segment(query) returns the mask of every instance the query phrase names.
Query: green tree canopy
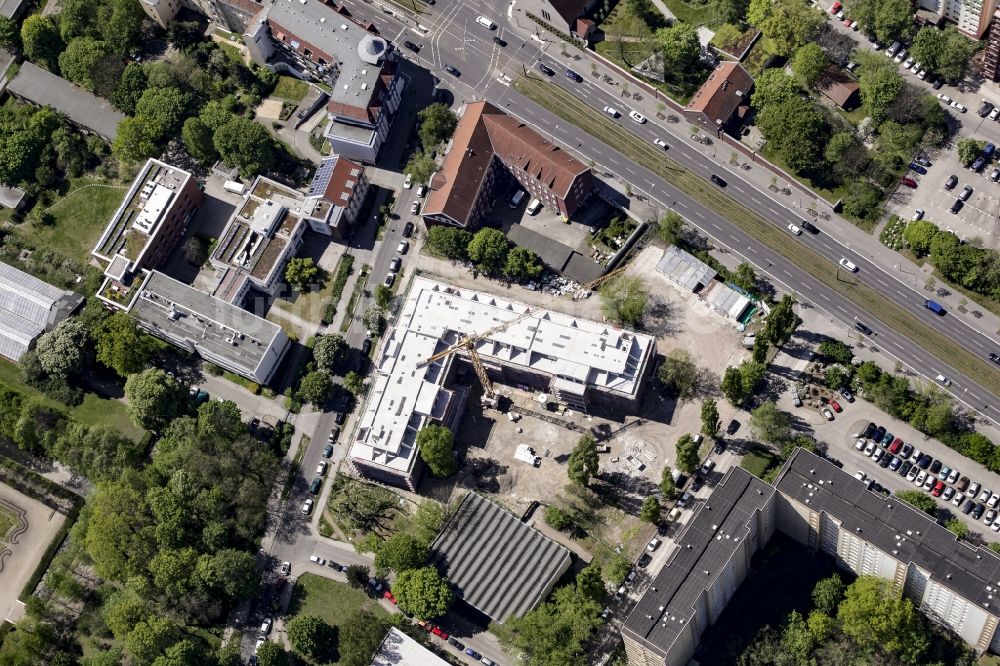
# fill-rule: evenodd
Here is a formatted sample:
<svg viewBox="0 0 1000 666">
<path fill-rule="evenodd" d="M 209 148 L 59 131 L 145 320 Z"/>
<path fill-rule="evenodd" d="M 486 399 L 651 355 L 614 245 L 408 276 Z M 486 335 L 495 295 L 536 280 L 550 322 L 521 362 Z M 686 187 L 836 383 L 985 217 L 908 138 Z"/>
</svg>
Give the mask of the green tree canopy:
<svg viewBox="0 0 1000 666">
<path fill-rule="evenodd" d="M 450 139 L 457 125 L 458 116 L 442 103 L 434 103 L 427 106 L 418 112 L 419 128 L 418 132 L 423 148 L 428 151 L 432 150 L 440 144 Z"/>
<path fill-rule="evenodd" d="M 665 71 L 673 73 L 678 72 L 684 73 L 696 69 L 701 51 L 701 47 L 695 24 L 679 21 L 668 27 L 656 31 L 655 36 L 663 61 Z"/>
<path fill-rule="evenodd" d="M 473 237 L 470 232 L 450 226 L 437 225 L 431 227 L 428 231 L 427 240 L 429 249 L 452 260 L 464 260 L 468 258 L 468 247 Z"/>
<path fill-rule="evenodd" d="M 382 618 L 377 616 L 366 610 L 361 610 L 352 614 L 349 619 L 339 625 L 338 630 L 340 661 L 341 666 L 369 666 L 375 653 L 385 637 L 389 627 L 388 623 Z"/>
<path fill-rule="evenodd" d="M 316 363 L 317 368 L 332 373 L 344 359 L 349 347 L 341 334 L 324 334 L 316 336 L 313 346 L 313 358 Z"/>
<path fill-rule="evenodd" d="M 829 615 L 835 614 L 840 603 L 844 595 L 845 586 L 839 574 L 835 573 L 830 576 L 820 580 L 815 584 L 811 594 L 811 598 L 814 605 L 819 610 Z"/>
<path fill-rule="evenodd" d="M 362 589 L 368 584 L 369 578 L 369 568 L 363 565 L 350 565 L 345 572 L 348 584 L 353 588 Z"/>
<path fill-rule="evenodd" d="M 434 567 L 429 566 L 418 569 L 409 569 L 401 571 L 397 574 L 393 589 L 400 607 L 420 618 L 432 619 L 445 614 L 454 600 L 454 596 L 447 581 L 441 577 Z"/>
<path fill-rule="evenodd" d="M 308 658 L 317 663 L 323 663 L 336 660 L 331 658 L 337 656 L 336 645 L 336 633 L 334 627 L 326 623 L 321 617 L 315 615 L 301 614 L 292 618 L 287 625 L 287 634 L 295 652 Z"/>
<path fill-rule="evenodd" d="M 333 397 L 334 388 L 334 384 L 329 374 L 324 371 L 314 371 L 307 374 L 301 379 L 298 391 L 298 395 L 304 402 L 308 402 L 318 406 L 325 404 Z"/>
<path fill-rule="evenodd" d="M 676 484 L 672 475 L 672 470 L 669 465 L 665 465 L 661 473 L 660 489 L 665 499 L 668 500 L 672 499 L 676 493 Z"/>
<path fill-rule="evenodd" d="M 829 127 L 823 114 L 814 104 L 796 98 L 769 105 L 758 115 L 757 124 L 762 133 L 774 149 L 778 151 L 787 165 L 796 172 L 803 172 L 815 168 L 821 161 L 824 146 L 829 134 Z M 810 13 L 817 13 L 810 9 Z"/>
<path fill-rule="evenodd" d="M 751 98 L 753 106 L 760 111 L 770 106 L 776 105 L 788 100 L 799 99 L 802 93 L 795 80 L 786 74 L 782 68 L 770 68 L 763 71 L 754 84 L 754 90 Z"/>
<path fill-rule="evenodd" d="M 404 532 L 396 532 L 378 545 L 375 555 L 375 567 L 380 572 L 387 571 L 400 572 L 404 570 L 420 568 L 426 564 L 428 557 L 428 551 L 427 544 L 421 542 L 413 536 Z"/>
<path fill-rule="evenodd" d="M 371 303 L 366 309 L 362 316 L 362 322 L 369 331 L 376 335 L 380 335 L 385 327 L 386 321 L 384 308 L 375 303 Z"/>
<path fill-rule="evenodd" d="M 883 195 L 882 191 L 870 185 L 862 183 L 854 185 L 843 200 L 843 209 L 846 214 L 861 219 L 872 220 L 877 218 L 881 214 Z"/>
<path fill-rule="evenodd" d="M 30 60 L 54 73 L 59 73 L 58 58 L 64 47 L 63 41 L 54 18 L 50 16 L 43 16 L 39 14 L 31 14 L 23 21 L 21 29 L 21 40 L 25 56 Z"/>
<path fill-rule="evenodd" d="M 101 22 L 98 26 L 104 38 L 118 55 L 127 55 L 140 41 L 143 21 L 145 18 L 145 14 L 136 0 L 109 0 L 111 11 L 110 16 L 101 16 Z"/>
<path fill-rule="evenodd" d="M 147 663 L 151 662 L 171 645 L 175 643 L 179 637 L 178 627 L 169 619 L 165 617 L 153 617 L 138 622 L 125 639 L 125 645 L 134 658 L 141 663 Z"/>
<path fill-rule="evenodd" d="M 180 130 L 183 122 L 189 111 L 190 97 L 177 88 L 156 88 L 150 87 L 145 90 L 137 102 L 135 115 L 143 120 L 149 127 L 151 136 L 157 141 L 161 141 L 176 135 Z"/>
<path fill-rule="evenodd" d="M 458 467 L 453 452 L 454 446 L 453 433 L 446 427 L 434 424 L 428 424 L 418 432 L 416 442 L 419 449 L 421 458 L 425 463 L 433 476 L 443 478 L 450 476 L 456 472 Z"/>
<path fill-rule="evenodd" d="M 508 241 L 501 231 L 489 227 L 478 230 L 468 244 L 467 250 L 469 259 L 475 263 L 480 270 L 490 275 L 497 275 L 504 267 L 508 253 Z"/>
<path fill-rule="evenodd" d="M 784 442 L 791 436 L 791 415 L 786 412 L 779 410 L 773 402 L 765 402 L 751 412 L 750 427 L 759 438 L 768 443 L 777 444 Z"/>
<path fill-rule="evenodd" d="M 648 301 L 648 294 L 644 281 L 638 277 L 622 275 L 607 282 L 601 287 L 600 292 L 603 315 L 613 322 L 631 326 L 639 326 L 642 322 Z"/>
<path fill-rule="evenodd" d="M 668 353 L 658 368 L 658 378 L 667 392 L 676 395 L 679 399 L 684 400 L 693 398 L 698 388 L 698 369 L 687 350 L 677 349 Z"/>
<path fill-rule="evenodd" d="M 164 371 L 156 368 L 149 368 L 139 373 L 130 375 L 125 385 L 126 408 L 136 425 L 148 430 L 158 430 L 175 418 L 186 411 L 189 400 L 186 389 Z"/>
<path fill-rule="evenodd" d="M 853 0 L 850 5 L 852 18 L 862 24 L 868 33 L 875 36 L 878 41 L 884 44 L 889 44 L 898 40 L 902 41 L 909 37 L 913 29 L 913 8 L 908 0 Z M 917 59 L 926 64 L 925 60 Z"/>
<path fill-rule="evenodd" d="M 159 346 L 157 342 L 138 328 L 134 319 L 126 313 L 119 311 L 101 321 L 93 330 L 94 345 L 97 360 L 123 377 L 142 371 L 147 365 L 152 354 Z"/>
<path fill-rule="evenodd" d="M 504 646 L 524 654 L 525 661 L 533 666 L 557 666 L 586 663 L 584 647 L 594 632 L 602 623 L 599 615 L 601 607 L 599 602 L 582 593 L 573 585 L 567 585 L 555 590 L 550 599 L 521 617 L 511 618 L 505 623 L 509 631 L 500 636 L 501 642 Z"/>
<path fill-rule="evenodd" d="M 747 13 L 748 21 L 760 29 L 765 36 L 770 39 L 775 53 L 787 57 L 817 34 L 824 20 L 822 15 L 811 7 L 795 0 L 750 0 Z"/>
<path fill-rule="evenodd" d="M 250 178 L 258 174 L 267 172 L 274 164 L 276 151 L 274 142 L 265 128 L 258 123 L 246 118 L 235 116 L 216 129 L 213 136 L 214 146 L 226 165 L 238 168 L 243 178 Z"/>
<path fill-rule="evenodd" d="M 649 496 L 644 500 L 640 514 L 640 518 L 645 521 L 656 525 L 659 522 L 661 514 L 661 506 L 658 500 L 655 496 Z"/>
<path fill-rule="evenodd" d="M 701 431 L 707 436 L 712 438 L 717 437 L 721 425 L 716 400 L 708 398 L 702 402 L 700 415 L 702 424 Z"/>
<path fill-rule="evenodd" d="M 683 231 L 683 219 L 675 210 L 670 210 L 659 222 L 657 226 L 657 232 L 660 239 L 668 246 L 676 244 L 681 238 Z"/>
<path fill-rule="evenodd" d="M 984 142 L 968 137 L 963 137 L 958 139 L 957 144 L 957 152 L 960 160 L 964 166 L 969 166 L 981 153 L 985 146 Z"/>
<path fill-rule="evenodd" d="M 905 662 L 914 662 L 925 653 L 929 644 L 929 638 L 922 619 L 909 600 L 902 597 L 889 580 L 867 575 L 860 577 L 847 587 L 843 601 L 839 605 L 837 616 L 843 632 L 861 646 L 872 651 L 879 650 L 899 657 Z"/>
<path fill-rule="evenodd" d="M 878 54 L 865 54 L 859 58 L 858 81 L 861 100 L 865 110 L 873 119 L 878 124 L 884 120 L 889 107 L 903 87 L 903 80 L 894 63 Z"/>
<path fill-rule="evenodd" d="M 111 50 L 105 42 L 88 37 L 80 37 L 69 42 L 66 48 L 58 57 L 59 67 L 64 77 L 91 91 L 95 89 L 94 78 L 95 70 L 104 63 Z"/>
<path fill-rule="evenodd" d="M 912 221 L 907 224 L 903 234 L 904 239 L 912 252 L 918 257 L 922 257 L 930 253 L 933 241 L 939 232 L 938 227 L 933 223 L 927 220 Z"/>
<path fill-rule="evenodd" d="M 189 117 L 184 123 L 182 129 L 182 139 L 186 150 L 196 161 L 203 165 L 211 164 L 219 157 L 215 148 L 212 130 L 202 121 L 196 117 Z"/>
<path fill-rule="evenodd" d="M 730 366 L 726 368 L 721 383 L 721 390 L 723 394 L 732 405 L 738 407 L 743 404 L 750 394 L 745 387 L 742 374 L 739 367 Z"/>
<path fill-rule="evenodd" d="M 809 88 L 813 86 L 829 63 L 822 47 L 815 42 L 809 42 L 798 48 L 791 60 L 792 71 L 803 87 Z"/>
<path fill-rule="evenodd" d="M 53 330 L 44 334 L 38 339 L 35 349 L 39 361 L 45 372 L 51 376 L 62 377 L 70 377 L 78 375 L 84 368 L 89 360 L 90 350 L 90 335 L 85 325 L 77 319 L 66 319 Z"/>
<path fill-rule="evenodd" d="M 894 493 L 897 498 L 928 514 L 933 517 L 937 517 L 937 503 L 932 497 L 921 491 L 917 490 L 906 490 Z"/>
<path fill-rule="evenodd" d="M 678 440 L 675 446 L 676 457 L 675 464 L 678 469 L 687 474 L 691 474 L 698 468 L 700 461 L 698 446 L 689 434 L 684 434 Z"/>
<path fill-rule="evenodd" d="M 112 150 L 117 157 L 127 163 L 133 163 L 145 160 L 157 154 L 158 150 L 156 143 L 158 136 L 154 134 L 152 126 L 146 122 L 144 118 L 131 116 L 125 118 L 119 123 L 116 136 L 112 145 Z"/>
<path fill-rule="evenodd" d="M 568 458 L 567 474 L 572 482 L 583 487 L 587 486 L 591 478 L 597 474 L 599 466 L 599 457 L 596 450 L 596 443 L 592 435 L 586 434 L 581 437 Z"/>
<path fill-rule="evenodd" d="M 322 279 L 323 273 L 321 269 L 315 265 L 311 257 L 297 257 L 290 260 L 287 265 L 285 271 L 285 280 L 291 286 L 301 292 L 306 292 L 313 288 Z"/>
<path fill-rule="evenodd" d="M 271 641 L 265 641 L 256 652 L 258 666 L 287 666 L 288 662 L 288 656 L 286 652 L 278 643 Z"/>
<path fill-rule="evenodd" d="M 20 27 L 12 18 L 5 16 L 0 16 L 0 47 L 13 51 L 20 51 L 21 47 Z"/>
<path fill-rule="evenodd" d="M 541 275 L 543 268 L 538 255 L 532 251 L 528 249 L 520 247 L 514 247 L 509 252 L 506 259 L 503 271 L 504 275 L 509 279 L 516 281 L 535 280 Z"/>
</svg>

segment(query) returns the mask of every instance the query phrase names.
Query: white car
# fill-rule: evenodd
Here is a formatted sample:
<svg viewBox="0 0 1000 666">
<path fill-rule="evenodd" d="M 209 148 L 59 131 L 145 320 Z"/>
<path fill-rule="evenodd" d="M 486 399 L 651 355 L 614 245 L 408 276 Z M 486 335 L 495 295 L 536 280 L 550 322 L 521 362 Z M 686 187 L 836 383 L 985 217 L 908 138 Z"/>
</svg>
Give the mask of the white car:
<svg viewBox="0 0 1000 666">
<path fill-rule="evenodd" d="M 610 106 L 605 106 L 603 110 L 607 114 L 613 118 L 618 118 L 620 114 L 616 109 Z"/>
<path fill-rule="evenodd" d="M 895 56 L 894 61 L 897 63 L 902 63 L 907 56 L 907 52 L 905 49 L 901 49 L 899 53 Z"/>
<path fill-rule="evenodd" d="M 629 113 L 629 117 L 635 122 L 639 124 L 643 124 L 646 122 L 646 118 L 641 114 L 634 110 Z"/>
<path fill-rule="evenodd" d="M 418 214 L 420 209 L 420 203 L 418 200 L 414 200 L 411 205 L 410 209 L 410 213 L 413 214 Z"/>
<path fill-rule="evenodd" d="M 915 74 L 920 71 L 922 66 L 920 62 L 916 62 L 910 67 L 910 71 Z"/>
<path fill-rule="evenodd" d="M 952 499 L 951 503 L 955 506 L 960 506 L 964 503 L 967 497 L 964 493 L 959 493 Z"/>
<path fill-rule="evenodd" d="M 801 230 L 797 225 L 793 224 L 788 224 L 787 228 L 792 234 L 797 236 L 801 235 L 802 231 Z"/>
<path fill-rule="evenodd" d="M 994 108 L 990 113 L 988 117 L 992 120 L 996 120 L 1000 115 L 1000 107 L 994 107 Z"/>
<path fill-rule="evenodd" d="M 992 509 L 996 509 L 998 504 L 1000 501 L 1000 494 L 994 492 L 987 501 L 987 506 Z"/>
<path fill-rule="evenodd" d="M 412 174 L 407 173 L 404 178 L 403 187 L 406 189 L 410 189 L 412 186 Z"/>
<path fill-rule="evenodd" d="M 423 198 L 426 194 L 427 190 L 427 186 L 423 184 L 419 185 L 416 191 L 416 195 L 419 197 Z"/>
<path fill-rule="evenodd" d="M 908 56 L 903 63 L 903 65 L 905 69 L 909 69 L 914 63 L 914 59 L 912 56 Z"/>
<path fill-rule="evenodd" d="M 857 439 L 856 443 L 854 447 L 856 451 L 861 451 L 865 448 L 866 444 L 866 440 L 864 439 Z"/>
<path fill-rule="evenodd" d="M 317 564 L 321 565 L 321 566 L 326 564 L 326 560 L 318 555 L 310 555 L 310 561 Z"/>
<path fill-rule="evenodd" d="M 313 505 L 313 498 L 307 498 L 303 504 L 301 510 L 302 514 L 307 515 L 311 513 Z"/>
<path fill-rule="evenodd" d="M 959 480 L 960 474 L 958 470 L 954 469 L 948 474 L 947 482 L 951 484 L 955 484 Z"/>
<path fill-rule="evenodd" d="M 978 493 L 981 487 L 979 483 L 974 481 L 971 481 L 969 486 L 966 491 L 969 496 L 976 496 Z"/>
<path fill-rule="evenodd" d="M 937 97 L 942 103 L 946 104 L 950 104 L 952 100 L 945 94 L 943 93 L 938 93 Z"/>
<path fill-rule="evenodd" d="M 917 74 L 917 75 L 920 80 L 925 80 L 927 75 L 927 70 L 925 69 L 921 69 Z"/>
<path fill-rule="evenodd" d="M 865 451 L 864 449 L 864 454 L 869 457 L 874 454 L 875 450 L 877 449 L 877 445 L 873 442 L 869 442 L 866 446 Z"/>
<path fill-rule="evenodd" d="M 938 481 L 935 479 L 934 475 L 928 475 L 922 486 L 924 491 L 931 491 Z"/>
<path fill-rule="evenodd" d="M 860 471 L 857 471 L 855 475 L 854 475 L 856 479 L 863 482 L 867 480 L 867 476 L 864 472 L 859 470 Z"/>
<path fill-rule="evenodd" d="M 260 628 L 260 635 L 265 636 L 269 633 L 272 625 L 272 622 L 270 618 L 266 618 L 263 622 Z"/>
<path fill-rule="evenodd" d="M 401 240 L 397 246 L 396 251 L 400 254 L 404 254 L 408 251 L 409 243 L 407 240 Z"/>
<path fill-rule="evenodd" d="M 913 466 L 906 476 L 906 480 L 913 482 L 916 478 L 920 470 L 917 466 Z"/>
<path fill-rule="evenodd" d="M 936 375 L 936 380 L 940 383 L 945 386 L 951 386 L 951 380 L 941 374 Z"/>
<path fill-rule="evenodd" d="M 923 485 L 924 482 L 928 477 L 927 471 L 921 470 L 915 478 L 914 483 L 918 487 Z"/>
<path fill-rule="evenodd" d="M 327 461 L 320 461 L 317 468 L 316 473 L 318 476 L 322 476 L 325 474 L 327 467 Z"/>
<path fill-rule="evenodd" d="M 995 532 L 1000 532 L 1000 518 L 998 518 L 990 527 L 991 530 Z"/>
<path fill-rule="evenodd" d="M 254 654 L 258 654 L 257 653 L 259 649 L 267 640 L 264 636 L 260 636 L 257 640 L 257 641 L 254 648 Z"/>
<path fill-rule="evenodd" d="M 957 101 L 952 101 L 950 104 L 951 107 L 957 110 L 961 113 L 965 113 L 967 111 L 966 107 Z"/>
<path fill-rule="evenodd" d="M 983 520 L 984 524 L 989 525 L 993 523 L 996 518 L 998 513 L 996 509 L 989 509 L 986 514 Z"/>
<path fill-rule="evenodd" d="M 874 462 L 878 462 L 881 458 L 884 453 L 885 453 L 884 449 L 876 448 L 874 452 L 871 457 Z"/>
<path fill-rule="evenodd" d="M 661 139 L 657 138 L 656 137 L 653 141 L 654 145 L 655 145 L 664 149 L 668 147 L 666 143 L 666 142 Z"/>
<path fill-rule="evenodd" d="M 845 257 L 839 260 L 839 265 L 849 271 L 853 273 L 858 271 L 858 267 L 852 262 Z"/>
<path fill-rule="evenodd" d="M 911 221 L 915 221 L 920 220 L 923 218 L 925 212 L 923 209 L 917 208 L 911 218 Z"/>
<path fill-rule="evenodd" d="M 989 489 L 983 488 L 980 493 L 978 497 L 978 502 L 986 502 L 991 497 L 992 493 Z"/>
</svg>

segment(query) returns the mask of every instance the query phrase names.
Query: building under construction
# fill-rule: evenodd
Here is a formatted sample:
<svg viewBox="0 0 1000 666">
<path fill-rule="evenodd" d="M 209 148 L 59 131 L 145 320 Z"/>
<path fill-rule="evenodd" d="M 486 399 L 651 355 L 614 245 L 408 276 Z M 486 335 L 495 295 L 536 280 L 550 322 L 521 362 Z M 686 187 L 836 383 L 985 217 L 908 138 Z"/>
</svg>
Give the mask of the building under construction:
<svg viewBox="0 0 1000 666">
<path fill-rule="evenodd" d="M 426 425 L 433 422 L 454 429 L 461 416 L 471 387 L 456 380 L 459 365 L 472 364 L 487 398 L 494 397 L 492 381 L 547 393 L 555 400 L 580 411 L 596 405 L 624 414 L 635 413 L 645 383 L 652 370 L 656 339 L 629 330 L 552 311 L 533 308 L 512 300 L 418 277 L 413 280 L 394 327 L 386 333 L 376 355 L 370 390 L 350 444 L 349 461 L 359 473 L 389 484 L 416 489 L 421 471 L 415 436 Z"/>
</svg>

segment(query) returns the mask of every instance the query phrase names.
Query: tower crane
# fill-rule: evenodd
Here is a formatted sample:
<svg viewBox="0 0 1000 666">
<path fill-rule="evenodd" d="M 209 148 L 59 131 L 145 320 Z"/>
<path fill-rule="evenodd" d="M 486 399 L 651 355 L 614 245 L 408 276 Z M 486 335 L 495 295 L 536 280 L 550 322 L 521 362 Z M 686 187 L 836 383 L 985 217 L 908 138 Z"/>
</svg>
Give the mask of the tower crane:
<svg viewBox="0 0 1000 666">
<path fill-rule="evenodd" d="M 497 325 L 483 332 L 466 335 L 453 345 L 417 363 L 415 368 L 419 369 L 464 349 L 468 354 L 477 375 L 484 389 L 484 399 L 494 400 L 496 396 L 493 385 L 475 348 L 475 343 L 503 331 L 535 314 L 529 309 L 514 318 Z"/>
<path fill-rule="evenodd" d="M 582 290 L 591 291 L 605 282 L 621 274 L 628 268 L 629 264 L 623 264 L 623 265 L 585 284 L 581 288 Z"/>
</svg>

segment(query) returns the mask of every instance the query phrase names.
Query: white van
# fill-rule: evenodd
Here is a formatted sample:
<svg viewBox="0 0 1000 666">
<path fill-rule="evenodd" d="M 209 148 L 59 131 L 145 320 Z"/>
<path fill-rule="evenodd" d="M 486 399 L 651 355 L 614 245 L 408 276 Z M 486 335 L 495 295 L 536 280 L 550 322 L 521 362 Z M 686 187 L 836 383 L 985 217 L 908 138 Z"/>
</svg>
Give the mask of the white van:
<svg viewBox="0 0 1000 666">
<path fill-rule="evenodd" d="M 529 215 L 534 215 L 538 213 L 541 209 L 542 205 L 539 199 L 536 198 L 531 200 L 526 210 Z"/>
<path fill-rule="evenodd" d="M 492 21 L 485 17 L 481 15 L 477 17 L 476 21 L 481 25 L 489 30 L 493 30 L 497 27 Z"/>
<path fill-rule="evenodd" d="M 519 188 L 516 193 L 512 196 L 509 202 L 509 208 L 515 209 L 519 206 L 525 197 L 525 191 Z"/>
</svg>

